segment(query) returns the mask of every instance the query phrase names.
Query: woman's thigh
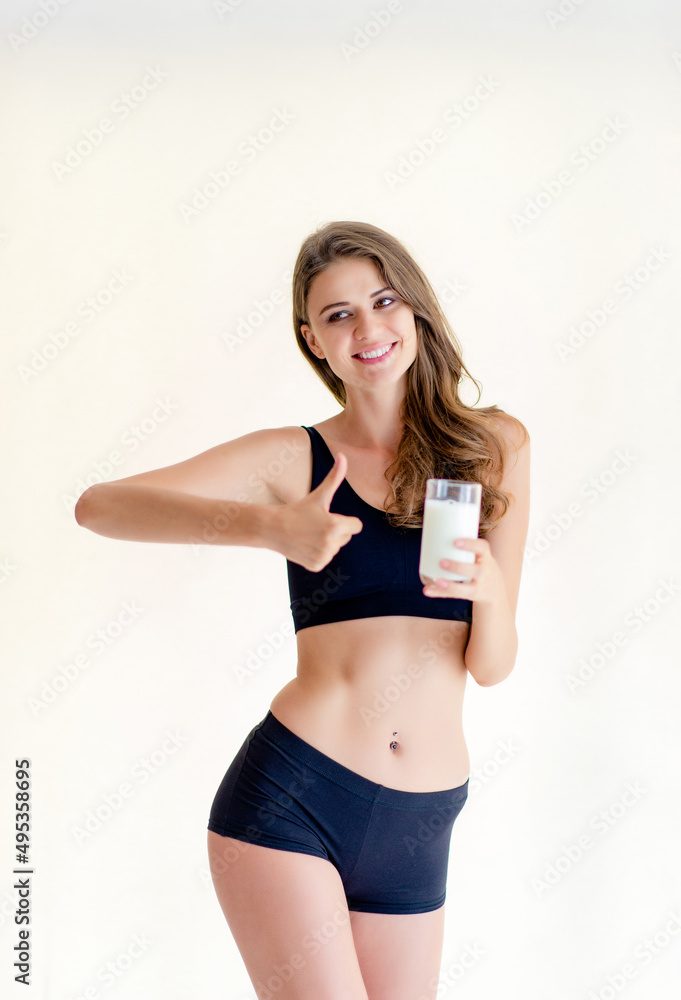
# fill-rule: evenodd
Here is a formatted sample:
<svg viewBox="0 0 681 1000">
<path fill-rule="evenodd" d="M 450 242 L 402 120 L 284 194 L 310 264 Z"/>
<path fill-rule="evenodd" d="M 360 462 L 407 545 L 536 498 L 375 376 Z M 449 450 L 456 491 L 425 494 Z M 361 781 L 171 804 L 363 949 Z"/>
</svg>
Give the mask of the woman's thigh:
<svg viewBox="0 0 681 1000">
<path fill-rule="evenodd" d="M 369 1000 L 358 961 L 344 889 L 337 868 L 321 857 L 249 843 L 208 831 L 208 855 L 213 882 L 219 902 L 258 997 L 272 995 L 279 1000 L 300 1000 L 311 996 L 326 1000 Z"/>
<path fill-rule="evenodd" d="M 390 914 L 355 911 L 350 911 L 352 933 L 363 979 L 370 1000 L 435 1000 L 442 958 L 445 905 L 438 909 L 418 914 Z"/>
</svg>

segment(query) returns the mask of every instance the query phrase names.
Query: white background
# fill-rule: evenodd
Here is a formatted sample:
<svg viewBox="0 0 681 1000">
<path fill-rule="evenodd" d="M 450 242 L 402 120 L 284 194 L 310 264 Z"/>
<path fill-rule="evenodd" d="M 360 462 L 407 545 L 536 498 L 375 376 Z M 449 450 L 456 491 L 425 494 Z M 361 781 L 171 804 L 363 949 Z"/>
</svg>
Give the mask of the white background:
<svg viewBox="0 0 681 1000">
<path fill-rule="evenodd" d="M 303 238 L 324 221 L 351 219 L 372 222 L 401 239 L 426 271 L 464 347 L 464 362 L 484 387 L 480 405 L 496 404 L 523 420 L 532 437 L 532 511 L 517 619 L 521 648 L 508 680 L 487 690 L 469 682 L 464 721 L 472 762 L 471 796 L 453 831 L 440 996 L 517 998 L 667 1000 L 679 982 L 681 923 L 665 926 L 681 909 L 679 842 L 679 561 L 678 508 L 681 15 L 672 0 L 595 0 L 552 2 L 403 2 L 379 31 L 373 13 L 387 4 L 245 0 L 219 12 L 209 2 L 8 1 L 3 4 L 1 265 L 3 327 L 3 510 L 2 869 L 0 873 L 0 975 L 15 997 L 29 995 L 13 982 L 13 768 L 15 756 L 32 759 L 32 997 L 69 1000 L 86 995 L 118 998 L 255 997 L 208 878 L 205 828 L 212 798 L 230 760 L 296 667 L 284 559 L 264 549 L 121 543 L 81 529 L 72 505 L 97 467 L 109 480 L 168 465 L 257 428 L 316 423 L 339 408 L 301 356 L 292 332 L 288 277 Z M 134 791 L 100 828 L 78 838 L 86 820 L 125 781 Z M 240 171 L 187 220 L 181 211 L 231 159 Z M 279 111 L 293 119 L 250 159 L 237 151 Z M 103 965 L 124 958 L 136 934 L 149 946 L 109 988 L 97 976 Z M 466 114 L 426 156 L 427 138 L 462 101 Z M 95 147 L 79 144 L 107 116 L 114 126 Z M 142 609 L 129 627 L 115 626 L 125 602 Z M 112 636 L 101 654 L 87 644 L 98 628 Z M 153 753 L 158 764 L 145 782 L 133 777 Z M 464 973 L 458 961 L 468 947 L 483 953 Z M 115 270 L 129 276 L 113 295 L 103 294 Z M 234 671 L 249 658 L 260 664 L 245 682 Z M 137 94 L 126 117 L 114 110 L 123 94 Z M 86 320 L 82 302 L 100 296 L 97 315 Z M 482 78 L 495 83 L 483 100 L 472 96 Z M 129 446 L 133 426 L 146 428 L 136 451 Z M 171 731 L 179 744 L 171 754 L 160 750 Z M 80 653 L 89 665 L 63 678 Z M 58 337 L 74 321 L 77 335 Z"/>
</svg>

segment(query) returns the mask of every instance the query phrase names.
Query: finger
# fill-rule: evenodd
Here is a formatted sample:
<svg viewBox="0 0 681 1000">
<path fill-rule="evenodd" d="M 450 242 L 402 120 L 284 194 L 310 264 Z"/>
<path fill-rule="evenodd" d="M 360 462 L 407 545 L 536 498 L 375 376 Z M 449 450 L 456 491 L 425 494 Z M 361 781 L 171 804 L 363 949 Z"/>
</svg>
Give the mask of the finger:
<svg viewBox="0 0 681 1000">
<path fill-rule="evenodd" d="M 342 515 L 345 519 L 347 523 L 347 527 L 352 535 L 359 533 L 363 528 L 363 523 L 358 517 L 347 515 Z"/>
<path fill-rule="evenodd" d="M 463 595 L 457 588 L 467 587 L 470 586 L 462 581 L 453 581 L 442 578 L 436 578 L 435 583 L 424 585 L 423 592 L 425 596 L 442 597 L 442 596 L 465 597 L 471 592 L 466 589 Z"/>
<path fill-rule="evenodd" d="M 328 511 L 335 492 L 345 477 L 347 462 L 346 456 L 341 452 L 339 452 L 331 469 L 315 489 L 310 492 L 309 496 L 314 502 L 319 503 Z"/>
<path fill-rule="evenodd" d="M 475 538 L 465 538 L 459 537 L 454 540 L 453 544 L 456 549 L 464 549 L 481 554 L 485 551 L 485 546 L 489 544 L 485 539 Z"/>
<path fill-rule="evenodd" d="M 472 568 L 478 564 L 478 557 L 474 561 L 470 561 L 443 559 L 440 562 L 440 568 L 446 570 L 462 575 L 470 575 Z"/>
<path fill-rule="evenodd" d="M 423 589 L 424 596 L 442 597 L 451 593 L 450 585 L 454 581 L 444 581 L 438 578 L 434 583 L 426 585 Z"/>
</svg>

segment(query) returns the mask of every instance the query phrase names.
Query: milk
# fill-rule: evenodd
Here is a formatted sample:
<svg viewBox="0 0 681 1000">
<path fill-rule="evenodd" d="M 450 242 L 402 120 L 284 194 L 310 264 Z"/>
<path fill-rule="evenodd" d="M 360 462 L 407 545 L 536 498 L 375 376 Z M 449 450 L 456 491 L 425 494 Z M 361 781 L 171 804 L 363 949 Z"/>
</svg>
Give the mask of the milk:
<svg viewBox="0 0 681 1000">
<path fill-rule="evenodd" d="M 454 539 L 459 538 L 478 538 L 480 503 L 464 502 L 458 500 L 426 498 L 424 502 L 424 509 L 419 572 L 421 581 L 424 585 L 433 583 L 437 577 L 460 582 L 469 582 L 470 578 L 445 569 L 439 565 L 439 560 L 443 558 L 464 562 L 474 562 L 476 553 L 454 547 Z"/>
</svg>

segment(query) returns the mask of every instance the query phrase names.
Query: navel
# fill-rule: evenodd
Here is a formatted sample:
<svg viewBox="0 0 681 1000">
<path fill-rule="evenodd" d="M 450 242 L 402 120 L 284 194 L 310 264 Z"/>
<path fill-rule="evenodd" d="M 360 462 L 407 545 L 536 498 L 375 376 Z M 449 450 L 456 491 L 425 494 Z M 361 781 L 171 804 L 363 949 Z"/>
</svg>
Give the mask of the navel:
<svg viewBox="0 0 681 1000">
<path fill-rule="evenodd" d="M 394 751 L 398 749 L 399 745 L 399 743 L 394 739 L 398 734 L 396 730 L 392 735 L 393 735 L 393 740 L 391 740 L 390 745 L 390 749 Z"/>
</svg>

